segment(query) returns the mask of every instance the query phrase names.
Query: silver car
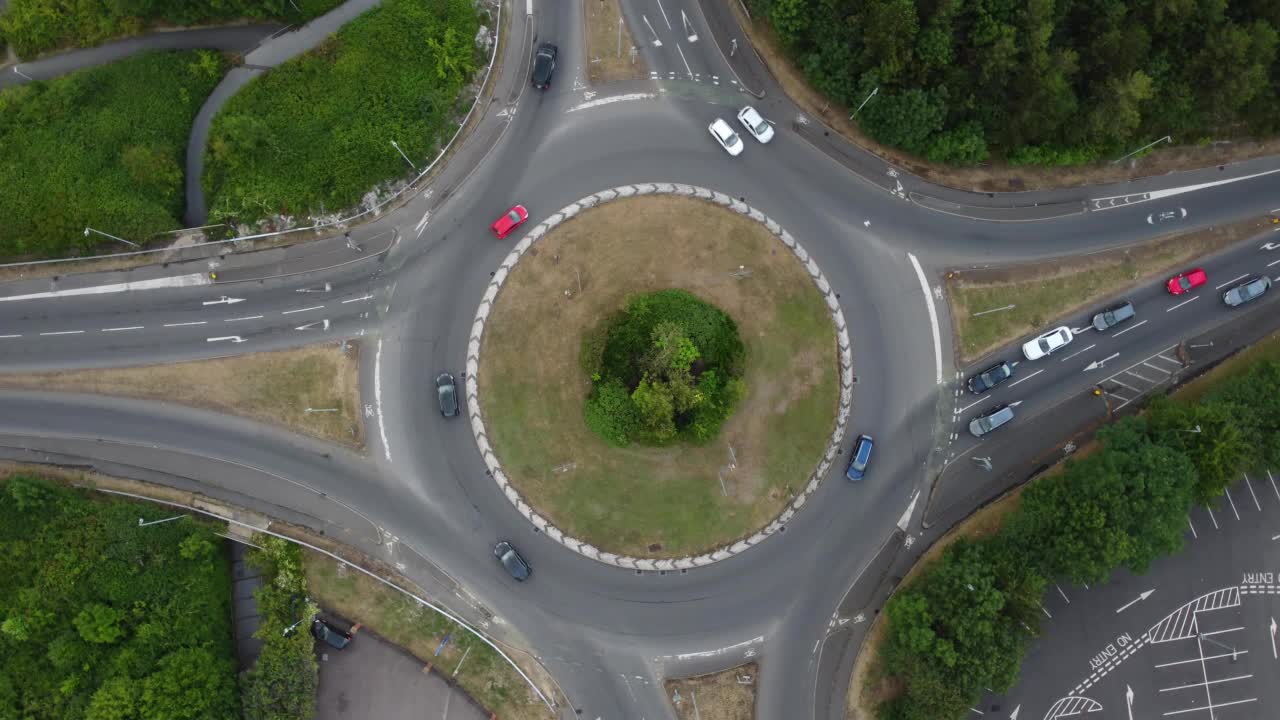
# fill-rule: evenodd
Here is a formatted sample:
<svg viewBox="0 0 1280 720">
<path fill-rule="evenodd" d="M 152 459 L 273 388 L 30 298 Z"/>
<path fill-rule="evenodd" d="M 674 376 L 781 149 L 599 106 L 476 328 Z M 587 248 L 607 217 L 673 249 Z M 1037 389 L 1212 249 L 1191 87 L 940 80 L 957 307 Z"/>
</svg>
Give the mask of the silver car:
<svg viewBox="0 0 1280 720">
<path fill-rule="evenodd" d="M 1264 276 L 1256 276 L 1226 291 L 1223 295 L 1224 303 L 1232 307 L 1237 307 L 1257 298 L 1266 292 L 1271 285 L 1271 278 Z"/>
<path fill-rule="evenodd" d="M 1011 421 L 1015 415 L 1011 406 L 1001 405 L 972 420 L 968 428 L 973 436 L 980 438 Z"/>
</svg>

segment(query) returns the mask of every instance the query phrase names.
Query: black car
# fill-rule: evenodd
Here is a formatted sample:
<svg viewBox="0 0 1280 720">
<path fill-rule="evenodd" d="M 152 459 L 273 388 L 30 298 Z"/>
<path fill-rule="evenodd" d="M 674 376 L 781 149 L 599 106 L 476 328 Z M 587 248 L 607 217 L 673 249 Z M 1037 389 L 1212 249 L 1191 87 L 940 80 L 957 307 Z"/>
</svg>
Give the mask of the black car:
<svg viewBox="0 0 1280 720">
<path fill-rule="evenodd" d="M 341 631 L 318 616 L 313 619 L 311 627 L 311 635 L 317 640 L 325 643 L 336 649 L 344 649 L 352 639 L 352 635 L 348 632 Z"/>
<path fill-rule="evenodd" d="M 453 376 L 446 372 L 437 376 L 436 381 L 440 411 L 443 417 L 452 417 L 458 415 L 459 411 L 456 386 Z"/>
<path fill-rule="evenodd" d="M 544 42 L 539 47 L 535 57 L 532 75 L 532 84 L 535 88 L 544 90 L 550 87 L 551 80 L 556 63 L 558 52 L 557 46 L 548 42 Z"/>
<path fill-rule="evenodd" d="M 501 541 L 494 547 L 494 554 L 515 580 L 523 581 L 529 578 L 531 574 L 531 567 L 509 542 Z"/>
<path fill-rule="evenodd" d="M 1134 318 L 1137 314 L 1131 302 L 1125 302 L 1106 309 L 1093 316 L 1092 321 L 1093 327 L 1100 332 L 1107 330 Z"/>
<path fill-rule="evenodd" d="M 970 378 L 967 383 L 968 389 L 975 394 L 980 394 L 984 393 L 1010 378 L 1013 373 L 1013 367 L 1007 362 L 1002 361 L 998 364 L 987 369 L 981 373 Z"/>
</svg>

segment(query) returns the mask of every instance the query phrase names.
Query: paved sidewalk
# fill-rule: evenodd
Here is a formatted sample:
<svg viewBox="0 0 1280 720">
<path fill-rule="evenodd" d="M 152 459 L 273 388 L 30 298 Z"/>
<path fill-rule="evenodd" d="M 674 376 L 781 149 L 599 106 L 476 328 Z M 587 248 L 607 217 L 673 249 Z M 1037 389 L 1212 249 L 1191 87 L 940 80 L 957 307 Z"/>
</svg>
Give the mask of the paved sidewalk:
<svg viewBox="0 0 1280 720">
<path fill-rule="evenodd" d="M 227 542 L 232 559 L 232 590 L 233 622 L 236 644 L 236 652 L 239 670 L 244 671 L 254 665 L 264 643 L 253 635 L 260 625 L 260 617 L 254 592 L 263 585 L 261 574 L 258 570 L 247 565 L 245 561 L 246 545 L 229 539 Z"/>
</svg>

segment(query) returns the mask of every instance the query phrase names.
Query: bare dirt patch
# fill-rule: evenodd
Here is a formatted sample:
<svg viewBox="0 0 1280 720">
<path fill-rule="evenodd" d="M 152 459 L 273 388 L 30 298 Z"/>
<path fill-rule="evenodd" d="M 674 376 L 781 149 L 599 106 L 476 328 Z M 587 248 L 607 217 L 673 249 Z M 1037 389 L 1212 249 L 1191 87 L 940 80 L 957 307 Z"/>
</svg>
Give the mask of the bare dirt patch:
<svg viewBox="0 0 1280 720">
<path fill-rule="evenodd" d="M 1054 320 L 1077 311 L 1121 290 L 1161 275 L 1168 274 L 1197 258 L 1224 248 L 1270 226 L 1269 219 L 1255 218 L 1228 225 L 1156 238 L 1130 247 L 1091 255 L 1070 257 L 1022 265 L 948 273 L 946 283 L 953 320 L 954 343 L 962 365 L 1028 333 L 1051 325 Z M 1015 309 L 976 316 L 973 314 L 1016 304 Z"/>
<path fill-rule="evenodd" d="M 332 343 L 287 350 L 163 365 L 0 375 L 0 387 L 94 393 L 177 403 L 251 418 L 348 446 L 363 447 L 364 438 L 358 378 L 359 344 L 349 343 L 349 351 L 343 352 L 338 344 Z"/>
<path fill-rule="evenodd" d="M 621 19 L 619 0 L 582 0 L 586 29 L 586 55 L 585 64 L 589 81 L 593 86 L 621 80 L 642 79 L 648 77 L 647 67 L 638 53 L 633 57 L 631 51 L 635 46 L 628 26 Z"/>
<path fill-rule="evenodd" d="M 1280 153 L 1280 139 L 1248 140 L 1186 146 L 1161 146 L 1143 157 L 1118 164 L 1107 162 L 1079 167 L 1049 168 L 1010 165 L 996 160 L 973 167 L 952 167 L 934 163 L 879 144 L 862 133 L 856 123 L 849 120 L 852 109 L 832 102 L 812 87 L 787 56 L 768 22 L 762 18 L 749 19 L 735 0 L 730 0 L 730 5 L 756 50 L 781 88 L 805 113 L 820 120 L 850 142 L 868 150 L 888 161 L 934 183 L 956 188 L 985 192 L 1032 191 L 1116 182 L 1192 169 L 1211 167 Z"/>
<path fill-rule="evenodd" d="M 753 720 L 755 716 L 755 689 L 758 682 L 758 666 L 754 663 L 748 663 L 721 672 L 689 678 L 663 681 L 667 698 L 671 702 L 677 720 Z"/>
<path fill-rule="evenodd" d="M 804 484 L 822 456 L 833 428 L 838 397 L 835 334 L 823 297 L 796 258 L 761 225 L 706 201 L 667 197 L 647 197 L 612 202 L 583 213 L 554 230 L 531 249 L 507 279 L 486 326 L 478 378 L 486 424 L 506 474 L 525 499 L 567 533 L 608 550 L 643 557 L 672 557 L 708 550 L 746 535 L 770 521 Z M 629 294 L 683 288 L 720 308 L 735 320 L 747 351 L 746 396 L 716 439 L 704 446 L 612 448 L 587 428 L 582 415 L 591 384 L 578 362 L 582 337 L 603 319 L 623 307 Z"/>
</svg>

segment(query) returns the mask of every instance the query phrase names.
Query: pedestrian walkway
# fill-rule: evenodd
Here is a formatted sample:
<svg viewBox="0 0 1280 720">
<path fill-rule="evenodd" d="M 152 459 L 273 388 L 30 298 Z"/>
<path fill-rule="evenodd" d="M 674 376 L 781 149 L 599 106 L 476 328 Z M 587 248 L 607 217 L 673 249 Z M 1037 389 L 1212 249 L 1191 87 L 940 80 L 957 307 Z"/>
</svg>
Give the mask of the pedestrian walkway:
<svg viewBox="0 0 1280 720">
<path fill-rule="evenodd" d="M 260 653 L 263 643 L 253 635 L 261 623 L 254 591 L 261 587 L 263 583 L 260 572 L 245 563 L 246 546 L 242 543 L 228 540 L 228 544 L 232 559 L 232 588 L 233 622 L 236 644 L 236 651 L 239 671 L 244 671 L 252 666 Z"/>
</svg>

